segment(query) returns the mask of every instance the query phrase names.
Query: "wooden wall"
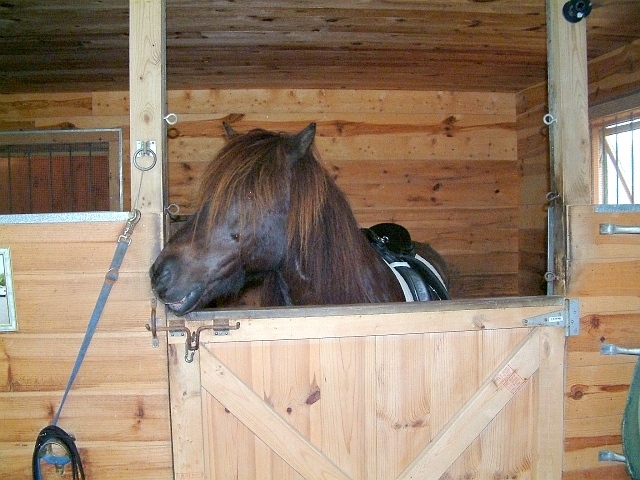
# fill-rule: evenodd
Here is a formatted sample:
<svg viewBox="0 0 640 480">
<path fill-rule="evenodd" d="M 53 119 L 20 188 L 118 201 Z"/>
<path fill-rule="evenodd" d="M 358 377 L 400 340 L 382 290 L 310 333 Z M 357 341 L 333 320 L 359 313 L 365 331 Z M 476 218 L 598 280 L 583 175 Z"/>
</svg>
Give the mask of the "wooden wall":
<svg viewBox="0 0 640 480">
<path fill-rule="evenodd" d="M 527 136 L 537 129 L 528 124 L 537 120 L 515 110 L 522 102 L 513 94 L 446 92 L 279 90 L 168 91 L 168 111 L 178 114 L 179 122 L 168 129 L 169 201 L 180 205 L 184 214 L 193 211 L 193 197 L 201 170 L 224 143 L 221 120 L 230 121 L 239 132 L 257 127 L 294 132 L 312 121 L 318 122 L 317 146 L 322 160 L 346 192 L 362 226 L 393 220 L 407 226 L 416 240 L 429 242 L 447 258 L 452 270 L 452 295 L 460 298 L 540 294 L 545 265 L 541 262 L 546 248 L 544 198 L 544 171 L 538 169 L 541 158 L 538 145 L 532 146 Z M 128 94 L 121 92 L 97 92 L 92 94 L 38 95 L 11 95 L 0 97 L 0 127 L 5 128 L 51 128 L 68 125 L 84 128 L 103 126 L 123 126 L 128 146 Z M 535 139 L 544 145 L 545 137 Z"/>
<path fill-rule="evenodd" d="M 240 131 L 256 127 L 294 132 L 312 121 L 318 122 L 317 146 L 323 161 L 349 197 L 362 225 L 394 220 L 408 226 L 417 240 L 427 241 L 444 254 L 453 269 L 452 294 L 458 298 L 537 294 L 543 270 L 528 259 L 545 255 L 539 235 L 544 226 L 542 214 L 528 220 L 529 212 L 536 210 L 540 188 L 523 185 L 522 178 L 529 178 L 531 186 L 542 179 L 536 167 L 524 168 L 532 155 L 518 155 L 527 138 L 517 132 L 527 120 L 513 94 L 378 91 L 256 90 L 230 91 L 170 91 L 168 111 L 179 115 L 179 123 L 168 130 L 170 201 L 181 205 L 185 213 L 193 210 L 193 195 L 200 171 L 223 143 L 221 120 L 228 120 Z M 27 475 L 35 434 L 51 420 L 110 259 L 120 225 L 62 224 L 55 226 L 0 226 L 0 243 L 15 251 L 17 309 L 20 333 L 0 335 L 0 447 L 10 460 L 0 467 L 0 477 L 22 478 Z M 153 242 L 153 235 L 139 226 L 125 264 L 125 273 L 114 290 L 76 386 L 74 399 L 67 406 L 60 425 L 75 433 L 92 478 L 120 478 L 136 466 L 138 478 L 167 478 L 171 469 L 166 370 L 166 353 L 152 349 L 144 326 L 150 314 L 145 252 L 135 252 L 141 243 Z M 126 92 L 98 92 L 0 96 L 0 129 L 123 127 L 125 192 L 129 192 L 129 100 Z M 527 244 L 523 258 L 520 244 Z"/>
<path fill-rule="evenodd" d="M 548 112 L 547 86 L 546 82 L 518 93 L 516 97 L 517 123 L 518 159 L 520 171 L 520 190 L 518 223 L 519 231 L 519 292 L 529 294 L 546 293 L 546 284 L 543 273 L 547 271 L 547 194 L 550 190 L 549 133 L 549 128 L 543 123 L 542 118 Z"/>
<path fill-rule="evenodd" d="M 116 242 L 124 227 L 124 221 L 33 224 L 0 224 L 0 245 L 11 248 L 18 330 L 0 336 L 0 478 L 22 479 L 31 478 L 31 457 L 38 431 L 50 424 L 57 409 L 116 246 Z M 76 436 L 88 479 L 113 480 L 125 478 L 148 479 L 170 479 L 172 465 L 169 420 L 166 348 L 152 348 L 149 335 L 143 327 L 150 314 L 150 294 L 146 271 L 152 259 L 151 248 L 159 237 L 159 216 L 146 214 L 135 229 L 130 246 L 78 375 L 62 412 L 58 425 Z"/>
<path fill-rule="evenodd" d="M 630 347 L 640 347 L 640 337 L 637 326 L 640 319 L 640 287 L 638 282 L 640 251 L 637 235 L 598 235 L 599 223 L 612 223 L 631 225 L 640 223 L 640 214 L 594 214 L 591 206 L 570 208 L 569 215 L 571 235 L 568 295 L 581 299 L 581 335 L 567 340 L 567 372 L 565 398 L 565 480 L 601 479 L 618 480 L 628 479 L 624 465 L 597 461 L 598 450 L 611 450 L 622 453 L 621 438 L 621 423 L 630 383 L 637 357 L 629 356 L 602 356 L 599 352 L 601 343 L 605 342 Z M 616 50 L 589 63 L 589 106 L 609 101 L 640 90 L 640 42 L 635 42 L 629 46 Z"/>
<path fill-rule="evenodd" d="M 568 340 L 565 403 L 565 480 L 598 479 L 623 480 L 628 478 L 624 464 L 598 461 L 598 450 L 609 450 L 622 454 L 621 422 L 637 357 L 624 355 L 604 356 L 600 354 L 600 345 L 605 342 L 627 347 L 640 347 L 640 333 L 637 328 L 640 317 L 640 287 L 638 281 L 640 273 L 640 245 L 636 235 L 599 235 L 599 223 L 612 223 L 626 225 L 640 225 L 640 214 L 615 214 L 593 213 L 593 206 L 568 207 L 571 233 L 568 295 L 581 300 L 581 334 Z"/>
<path fill-rule="evenodd" d="M 481 297 L 539 293 L 539 289 L 521 291 L 519 279 L 519 230 L 520 172 L 517 151 L 515 96 L 510 94 L 374 91 L 253 90 L 235 91 L 211 91 L 169 92 L 169 111 L 177 113 L 181 121 L 169 130 L 169 171 L 170 201 L 179 204 L 188 212 L 193 209 L 192 195 L 204 166 L 224 143 L 221 122 L 226 119 L 240 132 L 259 127 L 279 131 L 298 131 L 312 121 L 319 123 L 316 142 L 322 161 L 348 196 L 358 219 L 364 227 L 388 220 L 406 225 L 416 240 L 429 242 L 446 257 L 453 271 L 452 292 L 453 297 Z"/>
<path fill-rule="evenodd" d="M 590 62 L 588 70 L 589 80 L 589 102 L 590 106 L 608 101 L 625 95 L 640 90 L 640 39 L 622 48 L 613 51 Z"/>
</svg>

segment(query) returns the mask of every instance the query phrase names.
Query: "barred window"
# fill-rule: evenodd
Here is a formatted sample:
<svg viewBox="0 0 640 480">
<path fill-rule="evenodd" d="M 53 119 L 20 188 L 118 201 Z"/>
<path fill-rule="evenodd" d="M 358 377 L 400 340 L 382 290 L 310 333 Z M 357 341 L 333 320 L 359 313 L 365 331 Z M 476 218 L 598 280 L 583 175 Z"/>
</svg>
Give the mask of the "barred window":
<svg viewBox="0 0 640 480">
<path fill-rule="evenodd" d="M 592 149 L 594 168 L 594 184 L 595 202 L 599 204 L 618 205 L 640 204 L 640 163 L 635 160 L 640 158 L 640 108 L 635 108 L 598 117 L 591 120 L 592 141 Z"/>
<path fill-rule="evenodd" d="M 103 211 L 123 211 L 121 152 L 122 148 L 121 131 L 117 129 L 11 132 L 0 132 L 0 214 L 49 213 Z"/>
</svg>

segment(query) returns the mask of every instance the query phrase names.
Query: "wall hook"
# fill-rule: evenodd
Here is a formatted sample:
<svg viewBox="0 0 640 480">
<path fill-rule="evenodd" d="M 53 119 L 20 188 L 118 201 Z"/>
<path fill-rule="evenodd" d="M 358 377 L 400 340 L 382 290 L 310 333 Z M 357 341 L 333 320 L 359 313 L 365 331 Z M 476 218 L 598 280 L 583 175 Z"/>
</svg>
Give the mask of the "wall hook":
<svg viewBox="0 0 640 480">
<path fill-rule="evenodd" d="M 592 8 L 592 4 L 590 0 L 569 0 L 564 4 L 563 9 L 563 14 L 566 20 L 572 23 L 577 23 L 588 16 L 591 12 Z"/>
</svg>

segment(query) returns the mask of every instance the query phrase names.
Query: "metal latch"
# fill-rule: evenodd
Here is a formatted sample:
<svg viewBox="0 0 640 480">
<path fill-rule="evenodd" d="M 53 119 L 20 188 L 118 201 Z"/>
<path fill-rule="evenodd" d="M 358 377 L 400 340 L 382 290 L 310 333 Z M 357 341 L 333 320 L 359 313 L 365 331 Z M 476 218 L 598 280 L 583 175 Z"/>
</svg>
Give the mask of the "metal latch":
<svg viewBox="0 0 640 480">
<path fill-rule="evenodd" d="M 640 356 L 640 348 L 635 348 L 623 347 L 613 344 L 606 343 L 602 343 L 600 347 L 600 355 L 631 355 Z"/>
<path fill-rule="evenodd" d="M 538 326 L 565 327 L 565 336 L 575 336 L 579 335 L 580 326 L 579 303 L 578 299 L 565 299 L 565 310 L 540 315 L 527 318 L 522 321 L 525 326 Z"/>
<path fill-rule="evenodd" d="M 618 225 L 609 223 L 607 224 L 600 224 L 599 229 L 600 234 L 603 235 L 630 234 L 640 234 L 640 226 Z"/>
<path fill-rule="evenodd" d="M 164 331 L 173 336 L 179 335 L 185 337 L 185 361 L 190 364 L 193 360 L 195 351 L 199 349 L 200 335 L 203 330 L 213 330 L 215 335 L 228 335 L 230 330 L 238 330 L 240 327 L 240 321 L 233 323 L 229 320 L 221 319 L 214 319 L 210 325 L 204 325 L 200 326 L 193 332 L 182 323 L 181 325 L 171 325 L 158 327 L 157 323 L 156 310 L 157 301 L 154 297 L 151 301 L 151 313 L 150 322 L 146 325 L 146 329 L 152 333 L 152 346 L 156 347 L 160 344 L 157 335 L 157 331 Z"/>
</svg>

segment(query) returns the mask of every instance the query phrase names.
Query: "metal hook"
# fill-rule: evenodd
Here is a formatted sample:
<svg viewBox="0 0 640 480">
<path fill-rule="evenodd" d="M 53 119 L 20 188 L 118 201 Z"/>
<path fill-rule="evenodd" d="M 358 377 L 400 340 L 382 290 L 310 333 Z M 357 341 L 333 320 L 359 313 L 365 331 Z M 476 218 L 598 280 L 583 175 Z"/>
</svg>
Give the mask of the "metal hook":
<svg viewBox="0 0 640 480">
<path fill-rule="evenodd" d="M 178 116 L 174 113 L 170 113 L 166 115 L 163 118 L 169 126 L 170 125 L 175 125 L 178 121 Z"/>
<path fill-rule="evenodd" d="M 119 236 L 118 241 L 127 242 L 129 245 L 131 241 L 131 236 L 136 225 L 139 221 L 141 217 L 141 212 L 137 209 L 133 209 L 129 214 L 124 230 L 122 235 Z"/>
<path fill-rule="evenodd" d="M 164 209 L 166 213 L 170 216 L 175 216 L 179 214 L 180 208 L 178 204 L 173 203 L 171 204 L 170 204 Z"/>
<path fill-rule="evenodd" d="M 547 202 L 552 203 L 560 199 L 560 194 L 557 192 L 548 192 L 546 196 L 546 198 Z"/>
<path fill-rule="evenodd" d="M 548 113 L 543 116 L 543 123 L 548 126 L 551 126 L 552 124 L 557 122 L 557 119 L 550 113 Z"/>
</svg>

